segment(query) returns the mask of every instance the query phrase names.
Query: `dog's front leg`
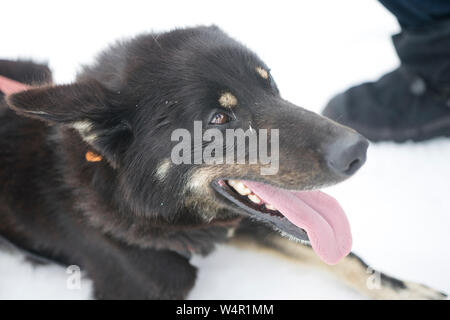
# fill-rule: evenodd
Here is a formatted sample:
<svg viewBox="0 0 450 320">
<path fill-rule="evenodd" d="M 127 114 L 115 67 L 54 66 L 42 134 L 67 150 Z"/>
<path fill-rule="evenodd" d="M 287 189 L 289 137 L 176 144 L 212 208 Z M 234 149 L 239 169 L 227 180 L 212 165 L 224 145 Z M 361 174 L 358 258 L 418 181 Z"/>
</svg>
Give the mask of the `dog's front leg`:
<svg viewBox="0 0 450 320">
<path fill-rule="evenodd" d="M 196 278 L 196 268 L 192 266 L 186 258 L 172 251 L 164 250 L 143 249 L 114 241 L 114 245 L 106 250 L 90 250 L 85 253 L 83 266 L 88 276 L 93 281 L 94 291 L 94 298 L 99 299 L 184 299 L 193 286 Z"/>
<path fill-rule="evenodd" d="M 399 280 L 377 271 L 368 266 L 363 260 L 356 255 L 351 253 L 337 264 L 332 266 L 328 265 L 321 261 L 313 251 L 311 247 L 283 237 L 268 227 L 252 221 L 245 220 L 237 230 L 230 243 L 241 248 L 263 250 L 281 257 L 288 258 L 295 262 L 323 269 L 335 276 L 365 296 L 376 299 L 443 299 L 447 295 L 420 284 Z"/>
</svg>

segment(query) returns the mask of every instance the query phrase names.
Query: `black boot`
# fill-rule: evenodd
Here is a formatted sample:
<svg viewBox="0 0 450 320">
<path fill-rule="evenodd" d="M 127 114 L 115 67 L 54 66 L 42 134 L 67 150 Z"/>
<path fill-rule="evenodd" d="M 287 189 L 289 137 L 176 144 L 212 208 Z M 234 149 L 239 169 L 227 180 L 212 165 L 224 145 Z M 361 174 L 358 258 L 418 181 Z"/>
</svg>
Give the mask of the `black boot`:
<svg viewBox="0 0 450 320">
<path fill-rule="evenodd" d="M 351 88 L 333 98 L 323 111 L 323 115 L 343 124 L 353 128 L 373 141 L 391 140 L 401 142 L 408 140 L 420 141 L 439 136 L 450 136 L 450 20 L 427 29 L 403 31 L 393 37 L 394 46 L 401 61 L 401 66 L 392 72 L 385 75 L 376 82 L 365 83 Z"/>
</svg>

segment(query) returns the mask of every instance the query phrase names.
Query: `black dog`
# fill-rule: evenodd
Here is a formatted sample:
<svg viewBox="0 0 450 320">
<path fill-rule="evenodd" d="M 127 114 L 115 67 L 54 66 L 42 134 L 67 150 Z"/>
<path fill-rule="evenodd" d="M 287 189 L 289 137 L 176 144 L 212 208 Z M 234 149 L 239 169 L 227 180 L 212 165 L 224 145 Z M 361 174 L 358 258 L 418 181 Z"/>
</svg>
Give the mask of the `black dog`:
<svg viewBox="0 0 450 320">
<path fill-rule="evenodd" d="M 365 161 L 367 141 L 354 131 L 292 104 L 282 99 L 266 65 L 253 53 L 215 27 L 199 27 L 158 34 L 144 35 L 113 46 L 99 57 L 96 64 L 83 70 L 73 85 L 51 86 L 51 75 L 47 67 L 25 62 L 0 62 L 0 75 L 39 87 L 6 96 L 10 111 L 3 100 L 0 110 L 0 235 L 27 251 L 62 263 L 79 265 L 93 281 L 96 298 L 178 299 L 186 297 L 195 282 L 196 270 L 189 262 L 191 254 L 209 254 L 216 243 L 230 240 L 242 246 L 257 245 L 270 251 L 296 257 L 299 261 L 323 266 L 363 293 L 375 298 L 443 298 L 441 294 L 426 287 L 397 280 L 381 274 L 378 288 L 371 290 L 367 285 L 367 265 L 353 254 L 346 256 L 351 246 L 348 224 L 338 205 L 329 197 L 316 191 L 309 193 L 294 190 L 308 190 L 342 181 L 357 171 Z M 279 129 L 279 169 L 273 175 L 260 175 L 268 163 L 174 164 L 170 157 L 175 144 L 170 135 L 181 127 L 193 133 L 195 121 L 200 121 L 204 129 L 213 128 L 223 132 L 227 129 Z M 332 264 L 343 258 L 336 266 L 328 266 L 315 257 L 308 240 L 322 259 Z M 291 240 L 303 240 L 304 245 Z"/>
</svg>

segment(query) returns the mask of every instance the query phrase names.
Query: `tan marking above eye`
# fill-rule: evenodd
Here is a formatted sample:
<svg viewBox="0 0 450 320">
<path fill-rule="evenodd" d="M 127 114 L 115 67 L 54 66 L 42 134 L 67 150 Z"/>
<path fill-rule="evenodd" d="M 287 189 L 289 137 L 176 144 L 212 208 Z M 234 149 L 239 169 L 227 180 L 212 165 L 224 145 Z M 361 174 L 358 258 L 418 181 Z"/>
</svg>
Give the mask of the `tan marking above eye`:
<svg viewBox="0 0 450 320">
<path fill-rule="evenodd" d="M 232 94 L 228 92 L 226 92 L 221 95 L 219 99 L 219 103 L 224 107 L 227 108 L 231 108 L 236 106 L 237 104 L 237 98 Z"/>
<path fill-rule="evenodd" d="M 268 79 L 269 78 L 269 74 L 267 70 L 263 69 L 263 68 L 258 66 L 257 68 L 256 66 L 256 70 L 259 75 L 264 79 Z"/>
</svg>

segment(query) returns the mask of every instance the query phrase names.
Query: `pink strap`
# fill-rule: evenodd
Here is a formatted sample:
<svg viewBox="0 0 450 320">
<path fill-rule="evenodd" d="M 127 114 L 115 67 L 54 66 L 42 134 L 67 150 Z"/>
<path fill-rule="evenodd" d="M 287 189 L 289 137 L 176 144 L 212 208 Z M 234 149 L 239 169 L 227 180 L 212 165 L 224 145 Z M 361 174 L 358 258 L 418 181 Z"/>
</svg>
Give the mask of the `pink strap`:
<svg viewBox="0 0 450 320">
<path fill-rule="evenodd" d="M 6 95 L 12 94 L 18 92 L 29 89 L 32 87 L 27 85 L 26 85 L 11 79 L 4 77 L 0 75 L 0 91 L 1 91 Z"/>
</svg>

